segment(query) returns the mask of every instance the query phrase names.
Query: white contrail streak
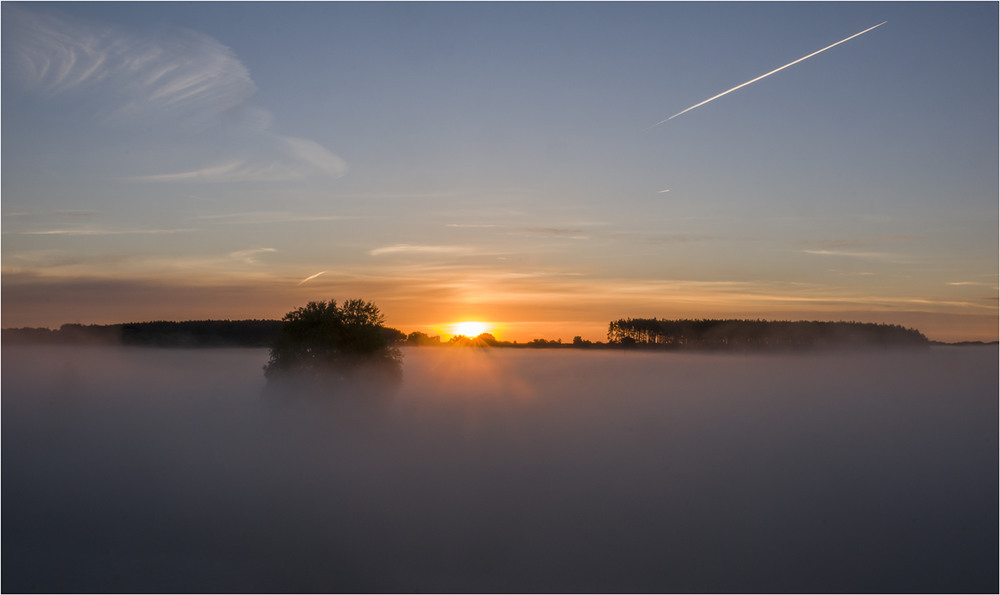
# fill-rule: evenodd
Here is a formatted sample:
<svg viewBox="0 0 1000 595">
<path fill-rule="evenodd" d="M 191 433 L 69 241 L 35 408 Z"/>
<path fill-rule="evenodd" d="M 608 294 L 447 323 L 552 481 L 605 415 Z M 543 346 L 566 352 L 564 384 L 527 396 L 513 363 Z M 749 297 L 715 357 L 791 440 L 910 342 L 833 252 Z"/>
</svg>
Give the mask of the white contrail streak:
<svg viewBox="0 0 1000 595">
<path fill-rule="evenodd" d="M 870 31 L 888 22 L 883 20 L 883 22 L 862 31 L 789 63 L 721 93 L 685 109 L 672 116 L 654 124 L 651 128 L 658 126 L 678 116 L 737 90 L 760 80 L 832 48 Z"/>
<path fill-rule="evenodd" d="M 297 284 L 301 285 L 322 275 L 328 271 L 322 271 L 320 272 L 312 275 L 304 279 Z"/>
</svg>

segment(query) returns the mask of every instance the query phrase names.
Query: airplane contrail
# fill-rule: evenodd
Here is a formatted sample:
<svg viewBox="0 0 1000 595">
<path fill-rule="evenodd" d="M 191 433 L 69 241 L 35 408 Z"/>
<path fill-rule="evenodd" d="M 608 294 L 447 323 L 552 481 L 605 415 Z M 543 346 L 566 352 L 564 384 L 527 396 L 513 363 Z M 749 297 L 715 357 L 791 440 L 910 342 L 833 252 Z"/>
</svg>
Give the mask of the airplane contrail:
<svg viewBox="0 0 1000 595">
<path fill-rule="evenodd" d="M 696 108 L 753 83 L 823 52 L 870 31 L 888 22 L 883 20 L 883 22 L 862 31 L 805 56 L 787 64 L 739 85 L 703 101 L 654 124 L 651 128 L 658 126 L 676 117 Z"/>
<path fill-rule="evenodd" d="M 327 272 L 328 271 L 322 271 L 320 272 L 312 275 L 304 279 L 297 284 L 300 285 L 305 284 L 305 283 L 318 277 Z"/>
</svg>

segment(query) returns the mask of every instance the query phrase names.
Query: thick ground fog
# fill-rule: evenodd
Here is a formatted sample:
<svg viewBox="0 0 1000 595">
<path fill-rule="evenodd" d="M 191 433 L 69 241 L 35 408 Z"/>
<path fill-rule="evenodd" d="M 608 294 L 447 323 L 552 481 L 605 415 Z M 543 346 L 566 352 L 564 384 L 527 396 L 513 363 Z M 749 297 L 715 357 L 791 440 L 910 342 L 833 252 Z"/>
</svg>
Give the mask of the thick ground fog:
<svg viewBox="0 0 1000 595">
<path fill-rule="evenodd" d="M 187 350 L 23 346 L 2 349 L 2 591 L 433 591 L 742 592 L 765 591 L 996 591 L 998 587 L 998 353 L 995 347 L 784 355 L 591 352 L 578 350 L 412 349 L 405 352 L 403 385 L 391 395 L 300 395 L 264 390 L 265 350 Z"/>
</svg>

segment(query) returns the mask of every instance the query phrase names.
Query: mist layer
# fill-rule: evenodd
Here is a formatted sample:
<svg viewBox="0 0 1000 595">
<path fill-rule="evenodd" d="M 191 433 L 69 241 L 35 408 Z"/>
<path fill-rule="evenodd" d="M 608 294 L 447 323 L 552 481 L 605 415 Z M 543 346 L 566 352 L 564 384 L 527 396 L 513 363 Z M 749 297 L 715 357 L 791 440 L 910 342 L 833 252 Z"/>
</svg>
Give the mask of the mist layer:
<svg viewBox="0 0 1000 595">
<path fill-rule="evenodd" d="M 3 591 L 315 591 L 566 592 L 996 591 L 997 586 L 998 384 L 996 348 L 956 348 L 791 355 L 594 353 L 538 350 L 412 349 L 406 351 L 402 387 L 384 395 L 360 388 L 326 398 L 267 388 L 261 370 L 268 353 L 253 349 L 186 350 L 25 346 L 3 350 Z"/>
</svg>

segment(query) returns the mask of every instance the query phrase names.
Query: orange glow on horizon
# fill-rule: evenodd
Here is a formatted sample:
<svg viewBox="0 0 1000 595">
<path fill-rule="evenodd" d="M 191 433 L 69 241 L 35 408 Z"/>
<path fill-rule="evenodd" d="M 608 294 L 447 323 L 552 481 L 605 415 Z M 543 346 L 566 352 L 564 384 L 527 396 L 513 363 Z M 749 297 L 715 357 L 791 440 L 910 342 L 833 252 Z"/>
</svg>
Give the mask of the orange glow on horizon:
<svg viewBox="0 0 1000 595">
<path fill-rule="evenodd" d="M 167 270 L 157 278 L 120 276 L 33 274 L 14 269 L 3 271 L 3 328 L 34 327 L 58 328 L 64 323 L 103 324 L 165 320 L 280 319 L 284 314 L 313 300 L 360 296 L 377 304 L 386 317 L 386 325 L 408 334 L 417 331 L 446 340 L 459 333 L 473 338 L 486 331 L 499 341 L 524 343 L 536 339 L 572 341 L 575 336 L 591 341 L 607 341 L 608 322 L 621 318 L 737 318 L 744 319 L 850 321 L 896 324 L 917 329 L 934 341 L 996 341 L 998 325 L 996 302 L 975 296 L 995 291 L 995 285 L 949 285 L 939 296 L 923 297 L 920 291 L 888 287 L 869 293 L 792 283 L 714 282 L 670 280 L 587 279 L 572 277 L 544 282 L 526 279 L 506 284 L 502 292 L 483 282 L 473 304 L 465 294 L 445 291 L 435 286 L 432 292 L 393 278 L 322 275 L 301 286 L 299 274 L 277 279 L 261 276 L 207 277 L 196 271 L 182 280 Z M 457 327 L 461 322 L 480 322 L 484 327 Z"/>
<path fill-rule="evenodd" d="M 474 338 L 484 333 L 488 333 L 492 332 L 492 326 L 488 323 L 477 321 L 464 321 L 455 323 L 450 326 L 452 335 L 463 335 L 467 337 Z"/>
</svg>

